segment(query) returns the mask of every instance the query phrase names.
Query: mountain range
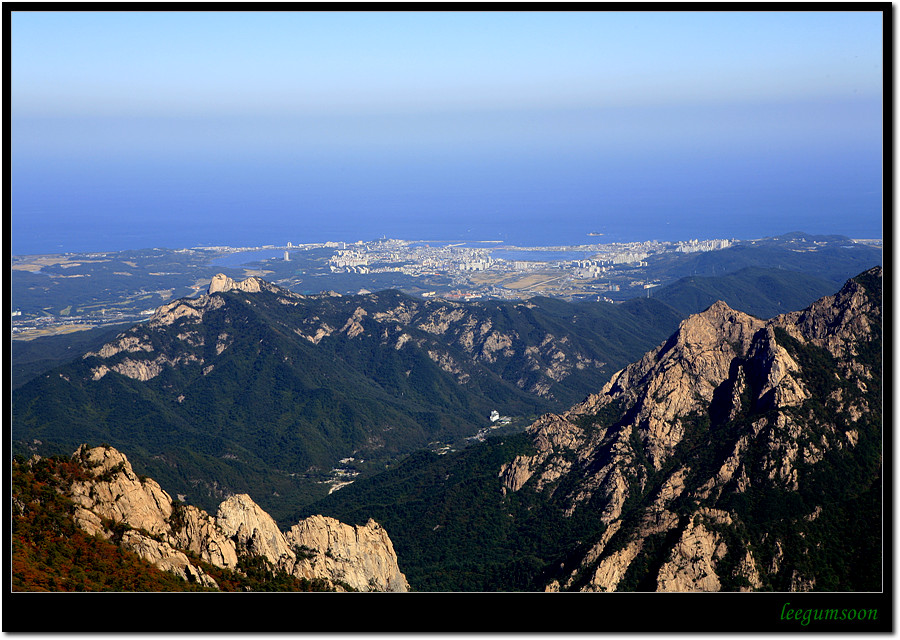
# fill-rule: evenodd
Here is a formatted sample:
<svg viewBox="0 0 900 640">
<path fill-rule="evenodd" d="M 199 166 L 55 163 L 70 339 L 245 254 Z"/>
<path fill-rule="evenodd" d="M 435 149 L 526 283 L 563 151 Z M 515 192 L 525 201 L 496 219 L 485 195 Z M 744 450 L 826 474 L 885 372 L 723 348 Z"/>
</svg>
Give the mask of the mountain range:
<svg viewBox="0 0 900 640">
<path fill-rule="evenodd" d="M 883 431 L 883 271 L 878 266 L 851 279 L 837 292 L 798 310 L 761 320 L 719 301 L 677 323 L 675 331 L 616 372 L 585 398 L 561 410 L 545 412 L 523 428 L 497 429 L 457 450 L 425 448 L 403 456 L 321 499 L 298 503 L 278 522 L 249 495 L 219 484 L 224 496 L 214 510 L 202 510 L 136 469 L 124 453 L 108 445 L 79 445 L 72 455 L 15 457 L 12 462 L 12 609 L 16 629 L 67 631 L 103 624 L 109 630 L 259 631 L 264 628 L 335 631 L 408 630 L 531 632 L 585 631 L 885 631 L 893 628 L 891 524 L 883 491 L 893 478 L 883 455 L 891 433 Z M 217 340 L 209 351 L 161 349 L 171 328 L 177 341 L 198 343 L 199 323 L 225 307 L 256 308 L 266 292 L 282 307 L 299 300 L 263 281 L 218 279 L 201 299 L 180 301 L 155 316 L 161 335 L 125 331 L 78 360 L 78 367 L 55 369 L 36 380 L 86 373 L 93 383 L 119 379 L 145 385 L 182 368 L 218 366 L 228 361 L 191 361 L 225 353 L 243 340 Z M 347 594 L 297 609 L 297 594 L 244 594 L 239 612 L 223 608 L 221 597 L 90 599 L 71 593 L 22 593 L 23 591 L 396 591 L 395 596 L 362 596 L 347 606 Z M 357 300 L 345 301 L 339 333 L 361 336 L 374 328 Z M 321 317 L 308 319 L 303 339 L 314 345 Z M 228 311 L 221 323 L 240 321 L 241 314 Z M 89 387 L 82 385 L 79 397 L 91 399 Z M 380 313 L 399 309 L 400 297 Z M 413 331 L 407 322 L 395 335 Z"/>
<path fill-rule="evenodd" d="M 217 275 L 205 296 L 181 299 L 162 306 L 148 322 L 131 327 L 76 360 L 40 374 L 14 391 L 12 404 L 13 434 L 21 453 L 63 453 L 84 443 L 112 445 L 125 451 L 144 474 L 157 478 L 172 491 L 211 511 L 230 492 L 250 493 L 278 519 L 293 516 L 298 504 L 326 495 L 329 470 L 350 457 L 354 474 L 381 469 L 399 456 L 435 443 L 453 443 L 475 435 L 494 411 L 507 416 L 527 416 L 565 407 L 600 386 L 612 373 L 667 333 L 680 315 L 668 305 L 643 299 L 624 305 L 572 304 L 552 299 L 536 299 L 520 303 L 466 304 L 414 298 L 392 290 L 360 296 L 298 295 L 255 277 L 239 282 Z"/>
<path fill-rule="evenodd" d="M 822 298 L 805 309 L 762 320 L 718 302 L 681 322 L 675 334 L 617 373 L 600 390 L 564 412 L 544 414 L 521 434 L 491 438 L 482 445 L 442 457 L 426 452 L 411 456 L 399 467 L 346 488 L 307 508 L 352 522 L 366 514 L 392 530 L 399 558 L 413 588 L 440 591 L 882 591 L 884 552 L 882 390 L 882 272 L 879 266 L 852 279 L 836 294 Z"/>
<path fill-rule="evenodd" d="M 389 291 L 365 296 L 298 295 L 255 277 L 239 282 L 217 275 L 204 296 L 163 305 L 149 322 L 128 329 L 76 361 L 42 374 L 13 393 L 13 435 L 21 442 L 110 441 L 163 475 L 163 483 L 201 504 L 241 493 L 240 485 L 269 487 L 281 521 L 322 514 L 361 526 L 373 519 L 390 530 L 401 568 L 414 590 L 599 590 L 881 590 L 882 559 L 882 272 L 879 266 L 848 281 L 840 291 L 805 308 L 764 320 L 718 302 L 678 323 L 679 314 L 660 300 L 642 299 L 616 306 L 565 303 L 547 299 L 476 305 L 420 300 Z M 423 449 L 395 463 L 402 455 L 439 439 L 470 435 L 491 409 L 521 415 L 543 413 L 521 433 L 505 433 L 444 456 Z M 377 460 L 364 477 L 323 499 L 314 472 L 341 457 Z M 678 330 L 630 363 L 627 353 L 674 321 Z"/>
<path fill-rule="evenodd" d="M 212 511 L 229 492 L 249 492 L 278 519 L 294 519 L 298 506 L 321 497 L 335 486 L 335 472 L 368 475 L 415 449 L 462 444 L 486 425 L 492 410 L 511 417 L 522 426 L 542 412 L 563 410 L 603 385 L 613 373 L 666 337 L 682 318 L 707 306 L 716 295 L 763 315 L 780 308 L 799 309 L 831 289 L 828 281 L 808 274 L 752 267 L 727 276 L 686 278 L 645 298 L 618 305 L 539 298 L 517 303 L 462 303 L 415 298 L 393 291 L 357 296 L 299 295 L 253 277 L 240 284 L 218 275 L 207 295 L 162 305 L 151 320 L 116 334 L 98 330 L 95 338 L 41 339 L 14 354 L 14 366 L 31 367 L 33 378 L 13 392 L 14 450 L 21 453 L 64 454 L 85 442 L 111 444 L 126 450 L 141 472 L 159 479 L 170 490 Z M 91 348 L 87 355 L 70 360 L 78 349 Z M 57 370 L 39 366 L 69 361 Z"/>
</svg>

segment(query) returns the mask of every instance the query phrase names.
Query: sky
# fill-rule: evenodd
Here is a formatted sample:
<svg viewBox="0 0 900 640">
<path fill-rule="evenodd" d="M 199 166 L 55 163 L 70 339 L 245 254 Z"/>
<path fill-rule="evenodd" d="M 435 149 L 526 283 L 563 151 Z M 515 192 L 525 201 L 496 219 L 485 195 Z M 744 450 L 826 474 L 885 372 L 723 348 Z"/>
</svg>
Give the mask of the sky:
<svg viewBox="0 0 900 640">
<path fill-rule="evenodd" d="M 163 240 L 159 227 L 171 229 L 171 242 L 198 242 L 218 224 L 217 239 L 291 232 L 295 242 L 324 233 L 375 233 L 378 219 L 390 233 L 447 232 L 450 217 L 490 235 L 524 221 L 535 229 L 549 217 L 567 216 L 574 235 L 631 214 L 641 227 L 706 228 L 705 219 L 757 216 L 778 221 L 796 212 L 798 223 L 869 237 L 880 228 L 883 74 L 882 13 L 861 11 L 709 12 L 506 11 L 494 12 L 44 12 L 12 11 L 10 47 L 13 245 L 26 252 L 38 248 L 52 226 L 52 247 L 82 246 L 86 227 L 112 244 Z M 757 230 L 722 223 L 720 233 Z M 257 224 L 255 235 L 240 227 L 249 215 Z M 736 198 L 751 204 L 722 213 Z M 839 225 L 840 211 L 857 223 Z"/>
</svg>

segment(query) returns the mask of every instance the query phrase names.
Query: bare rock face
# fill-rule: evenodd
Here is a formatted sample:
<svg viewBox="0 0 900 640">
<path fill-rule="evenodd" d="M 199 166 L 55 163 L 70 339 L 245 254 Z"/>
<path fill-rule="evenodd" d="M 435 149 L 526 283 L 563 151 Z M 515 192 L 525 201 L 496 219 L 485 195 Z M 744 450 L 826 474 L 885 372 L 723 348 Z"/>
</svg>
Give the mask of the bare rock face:
<svg viewBox="0 0 900 640">
<path fill-rule="evenodd" d="M 74 482 L 68 492 L 76 507 L 73 520 L 86 532 L 111 539 L 150 562 L 189 581 L 216 588 L 216 581 L 190 560 L 187 552 L 214 566 L 235 570 L 241 557 L 262 556 L 275 568 L 301 578 L 323 581 L 337 590 L 377 591 L 408 591 L 409 586 L 397 563 L 397 557 L 387 532 L 371 519 L 365 526 L 349 526 L 331 518 L 315 516 L 302 520 L 286 533 L 280 531 L 275 521 L 246 494 L 231 495 L 220 505 L 216 518 L 193 506 L 175 502 L 154 480 L 137 476 L 125 456 L 112 447 L 87 448 L 83 445 L 72 455 L 94 476 L 88 480 Z"/>
<path fill-rule="evenodd" d="M 808 392 L 794 376 L 800 370 L 799 366 L 791 357 L 785 348 L 776 343 L 773 326 L 767 326 L 755 342 L 750 356 L 757 365 L 758 376 L 763 380 L 762 387 L 757 395 L 757 401 L 773 407 L 797 406 L 810 397 Z"/>
<path fill-rule="evenodd" d="M 73 454 L 94 474 L 94 481 L 75 482 L 71 488 L 71 496 L 76 505 L 92 512 L 102 518 L 126 523 L 132 527 L 144 530 L 155 535 L 167 534 L 169 529 L 168 519 L 172 512 L 172 499 L 152 478 L 141 479 L 134 472 L 126 457 L 113 448 L 98 447 L 91 449 L 82 446 Z"/>
<path fill-rule="evenodd" d="M 615 374 L 597 396 L 593 396 L 579 410 L 583 413 L 617 402 L 637 409 L 632 420 L 654 466 L 658 470 L 683 437 L 683 429 L 678 419 L 705 408 L 712 400 L 714 391 L 729 377 L 731 364 L 735 358 L 746 354 L 756 333 L 764 327 L 764 322 L 741 312 L 730 309 L 724 302 L 717 302 L 706 310 L 683 321 L 672 338 L 638 362 Z"/>
<path fill-rule="evenodd" d="M 135 553 L 142 558 L 155 565 L 162 570 L 170 572 L 189 582 L 196 582 L 208 587 L 217 588 L 218 586 L 214 579 L 198 567 L 191 563 L 186 554 L 180 551 L 167 542 L 159 540 L 131 530 L 125 532 L 120 543 L 123 547 Z"/>
<path fill-rule="evenodd" d="M 262 285 L 265 284 L 260 278 L 252 276 L 242 281 L 236 281 L 229 277 L 221 273 L 215 275 L 211 280 L 208 290 L 208 296 L 218 292 L 224 292 L 234 290 L 238 290 L 250 293 L 256 293 L 262 290 Z"/>
<path fill-rule="evenodd" d="M 358 307 L 348 319 L 340 331 L 346 333 L 349 338 L 354 338 L 365 332 L 365 330 L 361 323 L 364 318 L 368 315 L 365 309 Z"/>
<path fill-rule="evenodd" d="M 371 519 L 365 526 L 350 526 L 331 518 L 312 516 L 301 521 L 284 534 L 278 529 L 276 523 L 246 495 L 234 495 L 220 505 L 216 521 L 226 535 L 237 543 L 239 549 L 251 555 L 263 556 L 274 566 L 298 577 L 310 579 L 325 579 L 342 589 L 346 586 L 359 591 L 408 591 L 408 583 L 399 569 L 393 546 L 385 530 Z"/>
<path fill-rule="evenodd" d="M 880 373 L 854 359 L 861 351 L 873 352 L 866 343 L 880 338 L 879 267 L 847 283 L 838 293 L 818 301 L 805 310 L 762 320 L 731 309 L 722 301 L 683 321 L 672 337 L 638 361 L 615 373 L 601 391 L 561 415 L 545 415 L 526 429 L 536 453 L 515 458 L 498 468 L 501 494 L 529 490 L 557 503 L 566 517 L 589 505 L 605 528 L 576 562 L 568 561 L 546 585 L 545 590 L 609 591 L 635 588 L 636 579 L 661 591 L 701 591 L 770 589 L 776 574 L 782 588 L 794 590 L 815 589 L 815 581 L 800 570 L 782 577 L 781 539 L 748 542 L 734 505 L 744 503 L 730 498 L 757 488 L 787 493 L 800 491 L 805 478 L 831 453 L 861 446 L 857 426 L 878 396 L 867 396 Z M 634 566 L 648 566 L 648 553 L 655 559 L 651 582 Z M 814 398 L 808 384 L 831 385 L 824 398 Z M 813 504 L 811 514 L 799 513 L 795 517 L 809 521 L 822 511 Z"/>
<path fill-rule="evenodd" d="M 539 419 L 527 429 L 532 436 L 537 453 L 533 456 L 518 456 L 510 463 L 502 465 L 499 475 L 502 479 L 503 493 L 518 491 L 539 468 L 541 472 L 537 480 L 538 490 L 554 482 L 572 466 L 568 461 L 568 454 L 580 448 L 585 440 L 583 431 L 560 416 L 553 414 L 547 414 Z"/>
<path fill-rule="evenodd" d="M 343 583 L 359 591 L 381 591 L 404 592 L 410 589 L 404 575 L 400 572 L 392 543 L 385 530 L 371 518 L 364 526 L 351 526 L 334 519 L 317 515 L 302 520 L 287 532 L 286 539 L 296 549 L 300 551 L 292 570 L 293 575 L 307 578 L 325 576 L 334 583 Z"/>
<path fill-rule="evenodd" d="M 193 552 L 204 561 L 216 566 L 232 569 L 236 567 L 238 562 L 237 548 L 233 540 L 226 535 L 222 526 L 213 518 L 205 512 L 194 506 L 178 504 L 175 508 L 170 520 L 173 529 L 172 536 L 176 547 Z"/>
<path fill-rule="evenodd" d="M 728 550 L 719 533 L 708 528 L 704 523 L 710 520 L 720 524 L 731 525 L 731 517 L 725 512 L 716 510 L 704 509 L 690 521 L 672 550 L 666 563 L 661 567 L 658 577 L 658 591 L 673 591 L 677 592 L 698 591 L 720 591 L 721 585 L 715 569 L 717 563 L 724 557 Z"/>
<path fill-rule="evenodd" d="M 273 519 L 245 494 L 238 494 L 228 498 L 219 506 L 216 521 L 226 536 L 234 540 L 240 549 L 251 555 L 264 556 L 275 565 L 279 565 L 283 558 L 292 558 L 293 554 L 282 533 Z"/>
<path fill-rule="evenodd" d="M 159 307 L 149 321 L 148 326 L 152 327 L 169 326 L 184 318 L 199 322 L 207 310 L 221 306 L 221 300 L 213 301 L 206 295 L 195 299 L 187 298 L 177 300 Z"/>
<path fill-rule="evenodd" d="M 820 299 L 804 310 L 785 314 L 774 319 L 773 324 L 782 328 L 795 337 L 824 348 L 837 357 L 853 355 L 853 345 L 862 337 L 871 336 L 873 332 L 871 318 L 881 318 L 880 301 L 872 299 L 859 282 L 850 279 L 838 293 Z M 880 266 L 867 271 L 866 275 L 879 279 L 883 279 L 883 270 Z"/>
<path fill-rule="evenodd" d="M 224 291 L 230 291 L 235 289 L 249 293 L 258 293 L 260 289 L 259 282 L 259 278 L 251 277 L 237 283 L 223 273 L 218 273 L 212 277 L 212 279 L 209 284 L 209 288 L 207 292 L 210 295 Z"/>
<path fill-rule="evenodd" d="M 192 354 L 188 354 L 170 359 L 163 355 L 151 360 L 126 358 L 115 364 L 108 367 L 102 364 L 92 369 L 92 379 L 96 381 L 100 379 L 111 370 L 130 378 L 142 381 L 150 380 L 160 374 L 165 366 L 171 367 L 196 362 L 202 363 L 202 359 L 198 358 Z"/>
<path fill-rule="evenodd" d="M 128 352 L 152 352 L 153 348 L 151 344 L 142 343 L 138 337 L 126 334 L 120 334 L 115 341 L 102 346 L 98 353 L 89 353 L 84 356 L 98 355 L 103 358 L 109 358 L 118 353 L 123 351 Z"/>
<path fill-rule="evenodd" d="M 215 581 L 198 567 L 192 565 L 186 555 L 175 547 L 170 521 L 174 508 L 170 497 L 153 479 L 137 477 L 125 456 L 113 448 L 99 447 L 89 449 L 82 445 L 73 455 L 95 476 L 93 480 L 72 483 L 70 496 L 77 506 L 74 518 L 77 524 L 90 534 L 99 534 L 108 539 L 113 537 L 104 525 L 104 521 L 121 524 L 129 528 L 123 532 L 119 544 L 162 569 L 174 573 L 186 580 L 212 587 L 216 586 Z"/>
<path fill-rule="evenodd" d="M 580 590 L 587 592 L 601 592 L 614 591 L 622 579 L 629 566 L 641 550 L 643 542 L 641 539 L 634 539 L 625 548 L 617 550 L 608 555 L 600 562 L 595 570 L 590 582 Z"/>
</svg>

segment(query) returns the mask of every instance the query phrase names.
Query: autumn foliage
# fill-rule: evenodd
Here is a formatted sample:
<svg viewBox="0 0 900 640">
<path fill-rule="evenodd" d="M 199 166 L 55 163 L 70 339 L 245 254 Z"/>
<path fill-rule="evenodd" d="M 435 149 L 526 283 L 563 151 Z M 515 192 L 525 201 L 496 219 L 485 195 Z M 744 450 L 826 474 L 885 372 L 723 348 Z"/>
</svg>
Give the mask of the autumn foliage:
<svg viewBox="0 0 900 640">
<path fill-rule="evenodd" d="M 197 590 L 201 588 L 155 567 L 137 556 L 98 536 L 89 536 L 76 526 L 72 517 L 74 505 L 63 493 L 73 481 L 86 478 L 86 472 L 76 461 L 62 457 L 27 460 L 16 458 L 12 466 L 13 501 L 12 526 L 12 591 L 172 591 Z"/>
<path fill-rule="evenodd" d="M 90 477 L 77 460 L 64 457 L 33 458 L 29 461 L 18 455 L 12 464 L 12 590 L 23 592 L 113 591 L 120 592 L 203 591 L 211 590 L 159 569 L 132 552 L 121 548 L 111 539 L 89 535 L 77 527 L 73 518 L 75 505 L 65 494 L 73 482 Z M 326 581 L 298 578 L 276 571 L 263 557 L 242 558 L 236 572 L 206 564 L 188 552 L 189 557 L 219 584 L 221 591 L 329 591 L 335 588 Z M 113 533 L 120 524 L 106 521 L 107 528 Z"/>
</svg>

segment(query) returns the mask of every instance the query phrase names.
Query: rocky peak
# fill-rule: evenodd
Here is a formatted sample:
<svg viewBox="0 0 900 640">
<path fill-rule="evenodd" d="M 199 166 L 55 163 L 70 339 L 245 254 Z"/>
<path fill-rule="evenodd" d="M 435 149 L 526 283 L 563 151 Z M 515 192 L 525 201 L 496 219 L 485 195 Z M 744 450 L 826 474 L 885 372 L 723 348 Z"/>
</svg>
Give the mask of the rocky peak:
<svg viewBox="0 0 900 640">
<path fill-rule="evenodd" d="M 71 488 L 71 496 L 77 505 L 103 518 L 126 522 L 133 527 L 143 529 L 152 534 L 161 534 L 168 530 L 168 519 L 172 513 L 172 502 L 170 497 L 153 479 L 137 477 L 125 455 L 110 447 L 87 448 L 83 445 L 73 454 L 93 477 L 93 480 L 74 483 Z M 80 516 L 93 520 L 86 513 L 76 513 L 76 520 Z"/>
<path fill-rule="evenodd" d="M 723 301 L 718 301 L 702 312 L 692 316 L 683 321 L 678 332 L 678 342 L 683 345 L 701 345 L 706 348 L 719 348 L 725 341 L 738 355 L 744 355 L 757 331 L 764 325 L 763 321 L 740 311 L 732 309 Z"/>
<path fill-rule="evenodd" d="M 123 528 L 118 543 L 159 567 L 189 580 L 216 588 L 216 582 L 190 559 L 187 552 L 215 566 L 235 570 L 241 557 L 262 556 L 275 568 L 301 578 L 322 580 L 339 590 L 354 589 L 360 591 L 408 591 L 408 583 L 398 567 L 396 554 L 386 531 L 374 521 L 355 527 L 321 516 L 313 516 L 297 523 L 286 533 L 280 531 L 275 521 L 246 494 L 231 495 L 221 504 L 215 518 L 195 507 L 175 502 L 154 480 L 136 475 L 125 455 L 111 447 L 89 448 L 83 445 L 72 455 L 89 473 L 91 479 L 74 482 L 68 492 L 76 507 L 74 518 L 77 524 L 90 534 L 114 538 L 113 527 Z"/>
<path fill-rule="evenodd" d="M 298 553 L 292 572 L 294 576 L 311 578 L 315 576 L 326 575 L 334 582 L 347 584 L 358 590 L 364 591 L 368 590 L 402 592 L 410 589 L 405 577 L 399 570 L 392 543 L 385 530 L 371 518 L 363 526 L 351 526 L 321 515 L 315 515 L 300 521 L 285 534 L 286 539 Z"/>
<path fill-rule="evenodd" d="M 243 550 L 250 555 L 264 556 L 276 565 L 280 563 L 283 557 L 293 557 L 293 553 L 273 519 L 246 494 L 231 495 L 219 506 L 216 521 L 225 535 L 237 543 L 239 549 Z"/>
<path fill-rule="evenodd" d="M 881 397 L 871 383 L 877 355 L 867 348 L 865 362 L 854 359 L 866 343 L 880 339 L 882 270 L 878 267 L 847 282 L 837 294 L 819 300 L 806 309 L 764 321 L 732 309 L 721 301 L 683 321 L 668 341 L 613 376 L 600 392 L 560 416 L 545 416 L 528 428 L 537 454 L 517 457 L 500 468 L 501 492 L 531 490 L 558 501 L 566 516 L 589 501 L 608 528 L 575 568 L 548 585 L 547 590 L 571 589 L 606 591 L 621 589 L 633 565 L 653 559 L 657 591 L 712 591 L 728 588 L 755 589 L 776 583 L 790 590 L 810 583 L 803 570 L 793 569 L 788 581 L 773 567 L 773 558 L 760 552 L 764 542 L 743 540 L 736 530 L 747 513 L 731 495 L 773 489 L 776 503 L 785 492 L 803 491 L 805 479 L 821 472 L 838 453 L 860 448 L 860 429 L 867 430 L 870 449 L 881 439 L 878 418 L 867 418 L 865 410 Z M 554 481 L 566 474 L 570 479 L 565 496 L 554 495 Z M 880 457 L 870 454 L 860 465 L 875 465 Z M 660 553 L 656 537 L 664 534 L 667 542 Z M 815 514 L 797 513 L 796 518 L 811 521 Z M 806 495 L 813 509 L 820 496 Z M 630 521 L 621 520 L 630 500 Z M 820 475 L 813 483 L 828 484 Z"/>
<path fill-rule="evenodd" d="M 568 412 L 567 416 L 574 419 L 581 415 L 593 415 L 605 407 L 617 405 L 628 415 L 627 421 L 642 442 L 654 468 L 659 469 L 685 435 L 681 419 L 708 406 L 717 390 L 733 374 L 732 361 L 750 352 L 755 336 L 765 327 L 765 322 L 742 312 L 734 310 L 720 300 L 707 309 L 684 320 L 671 338 L 638 361 L 615 373 L 602 390 Z"/>
<path fill-rule="evenodd" d="M 782 315 L 772 320 L 774 325 L 784 329 L 793 337 L 802 341 L 808 341 L 827 350 L 836 357 L 854 355 L 852 345 L 860 340 L 870 341 L 874 328 L 872 324 L 881 324 L 881 283 L 884 271 L 880 265 L 848 281 L 836 294 L 822 298 L 803 310 Z M 870 292 L 859 282 L 862 278 L 876 281 L 878 292 Z"/>
<path fill-rule="evenodd" d="M 614 374 L 600 395 L 618 394 L 652 378 L 661 378 L 669 380 L 680 379 L 686 375 L 693 379 L 707 381 L 706 392 L 710 384 L 716 386 L 728 373 L 728 364 L 735 355 L 742 355 L 746 353 L 756 332 L 765 325 L 764 321 L 732 309 L 724 302 L 718 301 L 701 313 L 693 315 L 681 322 L 678 329 L 669 340 L 647 354 L 639 361 Z"/>
<path fill-rule="evenodd" d="M 249 293 L 255 293 L 261 291 L 267 283 L 260 278 L 253 276 L 249 277 L 242 281 L 236 281 L 226 275 L 219 273 L 212 277 L 208 290 L 208 296 L 218 292 L 225 292 L 233 290 L 243 291 Z"/>
</svg>

